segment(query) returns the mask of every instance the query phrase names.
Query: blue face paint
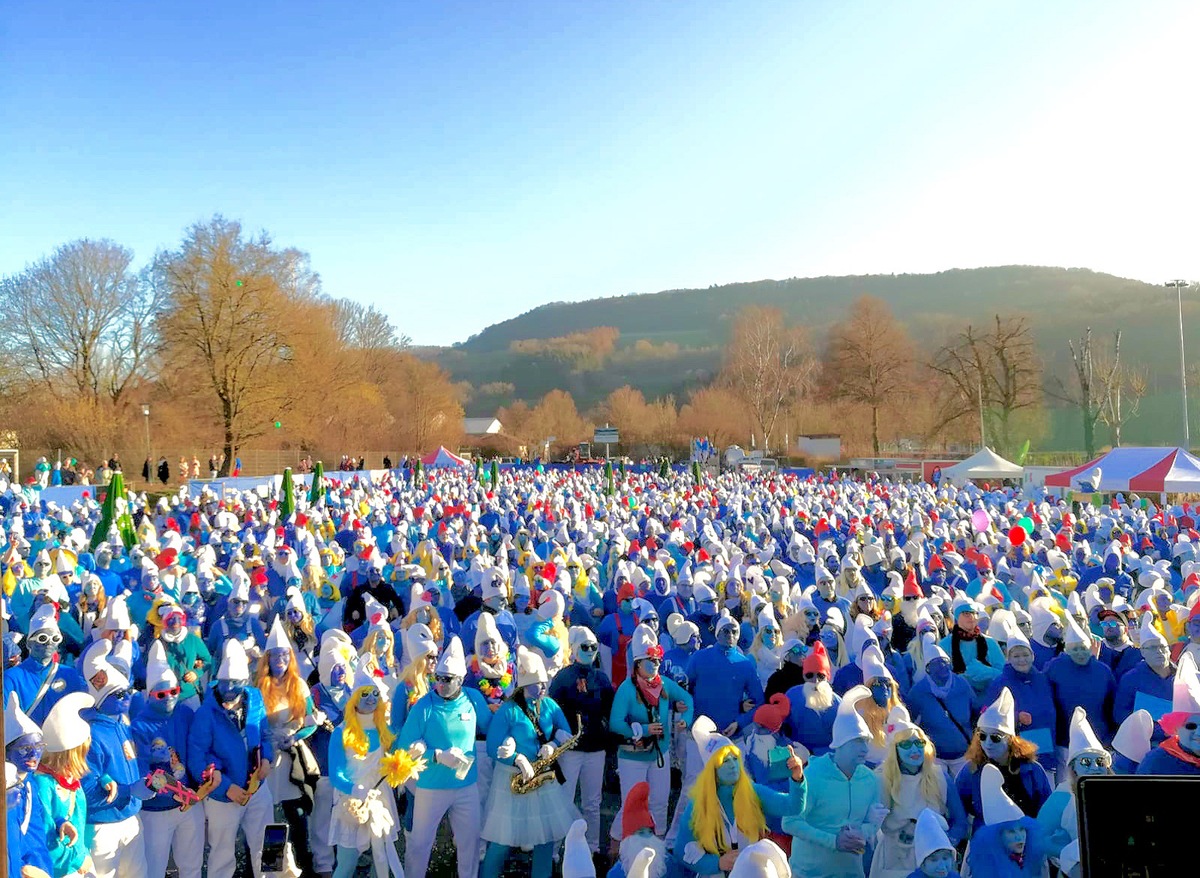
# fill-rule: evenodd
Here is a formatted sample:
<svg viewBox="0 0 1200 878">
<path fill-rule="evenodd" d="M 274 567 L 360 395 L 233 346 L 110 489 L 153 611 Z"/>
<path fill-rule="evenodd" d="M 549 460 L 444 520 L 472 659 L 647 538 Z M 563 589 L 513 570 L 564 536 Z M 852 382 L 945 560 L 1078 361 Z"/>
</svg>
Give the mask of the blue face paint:
<svg viewBox="0 0 1200 878">
<path fill-rule="evenodd" d="M 1019 825 L 1010 827 L 1001 830 L 1001 839 L 1006 852 L 1012 855 L 1020 855 L 1024 853 L 1026 842 L 1026 829 L 1022 826 Z"/>
<path fill-rule="evenodd" d="M 736 643 L 738 638 L 737 625 L 728 624 L 720 628 L 717 634 L 717 641 L 720 646 L 727 648 L 732 648 Z"/>
<path fill-rule="evenodd" d="M 27 645 L 30 656 L 43 665 L 50 664 L 57 652 L 62 642 L 62 635 L 57 630 L 43 629 L 42 631 L 30 636 L 27 641 Z"/>
<path fill-rule="evenodd" d="M 940 850 L 928 855 L 920 866 L 921 872 L 926 878 L 949 878 L 953 873 L 955 865 L 955 858 L 953 852 L 948 850 Z"/>
<path fill-rule="evenodd" d="M 545 683 L 535 683 L 523 687 L 523 692 L 525 696 L 527 703 L 534 704 L 538 702 L 545 694 L 547 687 Z"/>
<path fill-rule="evenodd" d="M 937 658 L 926 665 L 926 672 L 934 683 L 940 687 L 944 686 L 949 682 L 952 671 L 951 663 L 947 659 L 941 658 Z"/>
<path fill-rule="evenodd" d="M 1181 747 L 1191 753 L 1200 755 L 1200 714 L 1191 714 L 1178 728 L 1177 735 Z M 1189 724 L 1194 727 L 1189 729 Z"/>
<path fill-rule="evenodd" d="M 356 712 L 363 715 L 373 714 L 379 702 L 379 693 L 376 688 L 371 687 L 364 690 L 360 696 L 356 708 Z"/>
<path fill-rule="evenodd" d="M 890 698 L 891 692 L 888 682 L 876 682 L 870 686 L 870 690 L 872 699 L 878 707 L 887 707 Z"/>
<path fill-rule="evenodd" d="M 98 712 L 105 715 L 115 717 L 127 714 L 130 708 L 132 697 L 132 690 L 126 689 L 109 694 L 97 707 Z"/>
<path fill-rule="evenodd" d="M 245 681 L 239 680 L 220 680 L 217 684 L 217 693 L 223 702 L 228 703 L 234 701 L 243 695 L 246 685 Z"/>
<path fill-rule="evenodd" d="M 346 668 L 340 664 L 334 664 L 330 672 L 330 687 L 335 689 L 344 687 L 346 682 Z"/>
<path fill-rule="evenodd" d="M 37 770 L 44 752 L 44 743 L 40 733 L 29 733 L 18 737 L 6 747 L 6 759 L 18 768 L 22 772 L 33 772 Z"/>
<path fill-rule="evenodd" d="M 287 671 L 291 661 L 291 650 L 286 648 L 275 648 L 267 651 L 267 657 L 270 674 L 274 677 L 282 677 Z"/>
<path fill-rule="evenodd" d="M 739 759 L 735 754 L 731 754 L 724 759 L 718 767 L 716 773 L 719 783 L 726 786 L 731 786 L 737 783 L 741 775 L 741 767 Z"/>
<path fill-rule="evenodd" d="M 632 600 L 628 599 L 624 599 L 619 602 L 619 609 L 622 614 L 628 614 L 632 612 L 633 606 Z"/>
</svg>

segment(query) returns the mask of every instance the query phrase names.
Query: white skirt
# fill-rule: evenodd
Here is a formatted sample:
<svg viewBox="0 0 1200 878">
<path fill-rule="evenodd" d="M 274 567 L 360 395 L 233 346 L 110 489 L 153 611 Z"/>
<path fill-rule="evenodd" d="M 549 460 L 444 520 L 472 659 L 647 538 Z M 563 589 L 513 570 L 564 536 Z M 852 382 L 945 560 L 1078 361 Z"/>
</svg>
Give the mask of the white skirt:
<svg viewBox="0 0 1200 878">
<path fill-rule="evenodd" d="M 371 805 L 377 812 L 374 820 L 364 824 L 358 823 L 345 807 L 345 801 L 351 797 L 335 790 L 328 843 L 332 846 L 340 846 L 362 851 L 367 850 L 374 839 L 382 839 L 390 843 L 397 840 L 399 819 L 395 807 L 395 798 L 392 788 L 385 784 L 381 784 L 378 790 L 379 796 L 376 804 Z M 383 830 L 379 835 L 371 831 L 372 821 Z"/>
<path fill-rule="evenodd" d="M 535 846 L 562 840 L 575 820 L 582 818 L 574 805 L 567 806 L 559 784 L 551 781 L 525 794 L 514 794 L 511 789 L 511 778 L 519 772 L 514 767 L 497 761 L 494 768 L 481 835 L 484 840 L 511 847 Z"/>
</svg>

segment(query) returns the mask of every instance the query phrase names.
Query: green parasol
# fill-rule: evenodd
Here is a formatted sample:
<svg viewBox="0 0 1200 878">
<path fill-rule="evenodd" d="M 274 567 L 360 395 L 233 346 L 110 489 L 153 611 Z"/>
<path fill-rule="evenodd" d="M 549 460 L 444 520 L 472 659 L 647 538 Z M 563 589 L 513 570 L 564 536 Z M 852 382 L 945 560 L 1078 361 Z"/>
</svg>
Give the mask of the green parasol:
<svg viewBox="0 0 1200 878">
<path fill-rule="evenodd" d="M 319 461 L 315 464 L 313 471 L 309 496 L 309 503 L 314 506 L 325 497 L 325 486 L 323 474 L 323 462 Z"/>
<path fill-rule="evenodd" d="M 126 549 L 132 549 L 136 542 L 132 519 L 128 511 L 128 506 L 122 473 L 118 471 L 113 474 L 102 504 L 101 520 L 94 531 L 90 546 L 93 552 L 100 543 L 108 539 L 110 531 L 115 527 Z"/>
<path fill-rule="evenodd" d="M 293 480 L 292 469 L 288 467 L 284 469 L 280 491 L 281 495 L 278 507 L 282 521 L 286 522 L 295 512 L 295 493 Z"/>
</svg>

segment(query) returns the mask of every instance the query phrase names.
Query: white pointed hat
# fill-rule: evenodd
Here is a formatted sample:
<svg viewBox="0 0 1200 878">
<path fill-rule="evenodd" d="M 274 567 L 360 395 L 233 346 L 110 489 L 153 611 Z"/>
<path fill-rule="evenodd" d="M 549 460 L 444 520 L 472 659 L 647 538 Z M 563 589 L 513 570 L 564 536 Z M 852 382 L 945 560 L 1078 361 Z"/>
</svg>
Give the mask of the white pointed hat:
<svg viewBox="0 0 1200 878">
<path fill-rule="evenodd" d="M 870 690 L 865 686 L 860 685 L 852 688 L 843 696 L 836 713 L 832 729 L 831 747 L 835 749 L 851 741 L 859 739 L 870 739 L 872 736 L 869 728 L 857 710 L 858 702 L 870 696 Z"/>
<path fill-rule="evenodd" d="M 548 683 L 548 676 L 542 657 L 522 646 L 518 646 L 517 654 L 516 685 L 520 688 L 538 683 Z"/>
<path fill-rule="evenodd" d="M 980 716 L 977 724 L 980 729 L 990 732 L 997 732 L 1016 736 L 1015 712 L 1015 703 L 1011 691 L 1005 686 L 1000 692 L 995 701 L 985 709 Z"/>
<path fill-rule="evenodd" d="M 5 709 L 5 747 L 21 736 L 28 734 L 36 734 L 41 735 L 41 728 L 29 718 L 20 707 L 16 692 L 11 691 Z"/>
<path fill-rule="evenodd" d="M 1152 738 L 1154 729 L 1154 719 L 1146 709 L 1139 709 L 1131 713 L 1119 727 L 1112 741 L 1112 749 L 1132 762 L 1140 764 L 1151 749 Z"/>
<path fill-rule="evenodd" d="M 486 641 L 490 640 L 503 646 L 504 642 L 499 632 L 498 627 L 492 614 L 484 612 L 479 615 L 473 646 L 476 654 L 480 654 L 482 644 Z"/>
<path fill-rule="evenodd" d="M 916 864 L 919 870 L 924 860 L 932 854 L 944 850 L 954 851 L 955 847 L 950 841 L 947 834 L 948 826 L 943 816 L 926 807 L 918 816 L 914 833 L 914 851 Z"/>
<path fill-rule="evenodd" d="M 250 673 L 248 659 L 244 648 L 240 641 L 231 639 L 225 642 L 222 659 L 217 672 L 217 679 L 229 681 L 245 681 L 250 679 Z"/>
<path fill-rule="evenodd" d="M 887 667 L 881 650 L 878 645 L 869 642 L 864 648 L 858 662 L 862 672 L 864 682 L 877 678 L 894 679 Z"/>
<path fill-rule="evenodd" d="M 460 638 L 453 635 L 440 657 L 436 669 L 438 674 L 460 677 L 465 677 L 467 671 L 463 647 Z"/>
<path fill-rule="evenodd" d="M 1005 624 L 1005 633 L 1007 638 L 1006 645 L 1009 651 L 1015 646 L 1022 646 L 1033 651 L 1029 640 L 1014 621 L 1010 621 Z"/>
<path fill-rule="evenodd" d="M 107 604 L 105 608 L 102 626 L 103 630 L 118 630 L 122 631 L 129 630 L 132 626 L 131 618 L 128 610 L 126 594 L 121 594 L 113 597 Z"/>
<path fill-rule="evenodd" d="M 1142 617 L 1139 632 L 1139 638 L 1138 645 L 1140 649 L 1152 643 L 1157 643 L 1164 647 L 1169 646 L 1166 640 L 1154 625 L 1154 618 L 1152 612 L 1146 612 Z"/>
<path fill-rule="evenodd" d="M 1025 816 L 1021 809 L 1008 797 L 1003 788 L 1003 778 L 999 769 L 994 765 L 986 763 L 981 770 L 981 795 L 984 824 L 990 826 L 1019 820 Z"/>
<path fill-rule="evenodd" d="M 331 628 L 322 634 L 318 659 L 318 674 L 320 683 L 327 687 L 331 685 L 331 676 L 334 665 L 341 664 L 346 670 L 348 675 L 354 669 L 356 655 L 351 638 L 345 632 L 338 628 Z"/>
<path fill-rule="evenodd" d="M 1096 753 L 1103 754 L 1107 752 L 1100 743 L 1087 719 L 1087 715 L 1084 707 L 1078 706 L 1074 709 L 1070 723 L 1069 736 L 1068 763 L 1082 753 Z"/>
<path fill-rule="evenodd" d="M 147 692 L 164 683 L 173 688 L 179 685 L 178 679 L 168 663 L 164 646 L 161 641 L 155 640 L 151 645 L 147 655 L 146 674 L 146 688 Z"/>
<path fill-rule="evenodd" d="M 88 645 L 81 656 L 79 664 L 79 670 L 85 680 L 89 680 L 101 670 L 106 669 L 112 645 L 111 641 L 99 638 Z"/>
<path fill-rule="evenodd" d="M 656 855 L 655 851 L 651 848 L 646 848 L 642 849 L 636 856 L 627 873 L 627 878 L 649 878 L 650 874 L 650 868 Z"/>
<path fill-rule="evenodd" d="M 719 732 L 713 720 L 705 715 L 695 718 L 692 729 L 692 737 L 705 764 L 717 752 L 725 747 L 731 746 L 732 742 L 729 738 Z"/>
<path fill-rule="evenodd" d="M 790 878 L 791 871 L 787 855 L 775 842 L 768 838 L 764 838 L 748 846 L 742 850 L 729 874 L 729 878 Z"/>
<path fill-rule="evenodd" d="M 290 651 L 291 646 L 282 623 L 282 616 L 276 616 L 269 631 L 266 641 L 265 649 L 269 651 L 273 649 L 289 649 Z"/>
<path fill-rule="evenodd" d="M 1079 645 L 1083 645 L 1090 646 L 1092 641 L 1091 635 L 1083 630 L 1071 614 L 1067 614 L 1064 618 L 1064 646 L 1069 647 Z"/>
<path fill-rule="evenodd" d="M 565 840 L 562 864 L 562 878 L 596 878 L 595 866 L 586 837 L 586 821 L 579 819 L 573 823 L 568 832 Z"/>
<path fill-rule="evenodd" d="M 885 728 L 889 738 L 900 733 L 908 731 L 922 731 L 919 726 L 912 722 L 910 713 L 903 703 L 898 703 L 889 712 Z"/>
<path fill-rule="evenodd" d="M 634 630 L 630 646 L 632 658 L 634 662 L 651 656 L 658 645 L 658 639 L 653 629 L 644 624 L 639 624 Z M 655 657 L 661 658 L 661 653 Z"/>
<path fill-rule="evenodd" d="M 410 626 L 404 633 L 405 659 L 407 664 L 429 655 L 438 653 L 437 646 L 430 628 L 423 623 L 418 622 Z"/>
<path fill-rule="evenodd" d="M 1169 735 L 1174 735 L 1180 725 L 1191 715 L 1200 714 L 1200 676 L 1192 653 L 1184 652 L 1179 660 L 1173 684 L 1172 711 L 1161 718 L 1159 722 L 1164 731 Z"/>
<path fill-rule="evenodd" d="M 73 692 L 65 695 L 57 701 L 51 709 L 43 725 L 43 734 L 46 751 L 54 753 L 70 751 L 91 739 L 89 724 L 80 717 L 79 712 L 83 709 L 94 706 L 95 702 L 91 695 L 81 692 Z"/>
<path fill-rule="evenodd" d="M 29 637 L 43 630 L 52 630 L 56 632 L 60 631 L 57 619 L 57 614 L 54 606 L 50 604 L 43 604 L 34 611 L 29 624 Z"/>
<path fill-rule="evenodd" d="M 930 663 L 936 659 L 944 659 L 950 662 L 950 657 L 940 646 L 935 638 L 930 634 L 926 634 L 922 636 L 921 644 L 925 667 L 927 668 Z"/>
</svg>

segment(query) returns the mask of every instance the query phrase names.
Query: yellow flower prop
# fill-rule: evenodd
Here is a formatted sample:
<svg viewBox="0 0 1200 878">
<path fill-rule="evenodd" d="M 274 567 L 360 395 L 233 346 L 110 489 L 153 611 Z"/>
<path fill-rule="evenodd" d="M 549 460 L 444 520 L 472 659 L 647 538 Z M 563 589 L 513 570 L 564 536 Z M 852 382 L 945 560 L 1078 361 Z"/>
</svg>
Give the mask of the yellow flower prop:
<svg viewBox="0 0 1200 878">
<path fill-rule="evenodd" d="M 423 758 L 414 759 L 405 749 L 398 749 L 382 757 L 380 762 L 383 778 L 391 787 L 395 788 L 418 776 L 427 766 L 427 761 Z"/>
</svg>

